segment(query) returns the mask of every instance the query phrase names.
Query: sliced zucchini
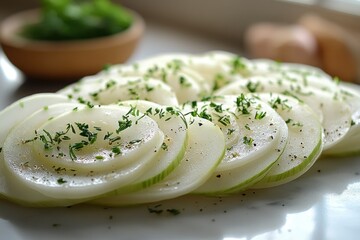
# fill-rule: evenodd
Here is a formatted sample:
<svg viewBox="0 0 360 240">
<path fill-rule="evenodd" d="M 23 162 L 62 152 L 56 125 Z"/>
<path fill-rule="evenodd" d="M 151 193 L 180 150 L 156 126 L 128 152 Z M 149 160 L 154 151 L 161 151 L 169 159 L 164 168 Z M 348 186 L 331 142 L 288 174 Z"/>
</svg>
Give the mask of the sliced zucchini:
<svg viewBox="0 0 360 240">
<path fill-rule="evenodd" d="M 289 81 L 270 77 L 253 77 L 246 79 L 240 79 L 237 81 L 230 84 L 215 93 L 219 95 L 228 94 L 237 94 L 241 92 L 268 92 L 285 94 L 296 98 L 310 106 L 317 115 L 321 122 L 322 123 L 325 135 L 324 142 L 324 151 L 325 151 L 333 147 L 344 139 L 351 126 L 351 109 L 343 100 L 332 93 L 326 92 L 310 86 L 306 87 L 300 84 L 294 83 L 290 83 Z"/>
<path fill-rule="evenodd" d="M 127 194 L 120 194 L 116 196 L 107 197 L 96 199 L 91 203 L 110 206 L 129 205 L 153 202 L 174 198 L 187 194 L 191 192 L 207 180 L 223 157 L 225 149 L 225 142 L 222 133 L 217 126 L 207 120 L 195 117 L 191 121 L 189 125 L 189 139 L 184 157 L 180 164 L 173 172 L 160 182 L 145 189 L 135 192 Z"/>
<path fill-rule="evenodd" d="M 71 199 L 85 199 L 100 195 L 127 185 L 134 181 L 150 167 L 156 154 L 160 149 L 164 139 L 164 135 L 155 121 L 147 116 L 143 116 L 134 108 L 115 106 L 97 106 L 90 108 L 85 106 L 58 116 L 44 122 L 39 122 L 39 117 L 35 115 L 20 124 L 10 132 L 4 144 L 3 149 L 5 164 L 12 177 L 21 182 L 25 186 L 52 198 Z"/>
<path fill-rule="evenodd" d="M 282 63 L 278 62 L 268 59 L 254 59 L 248 64 L 248 68 L 251 76 L 258 76 L 273 77 L 291 82 L 295 82 L 304 86 L 311 86 L 328 92 L 331 88 L 336 87 L 336 82 L 327 74 L 318 68 L 306 65 L 294 63 Z"/>
<path fill-rule="evenodd" d="M 134 77 L 115 75 L 93 75 L 95 76 L 85 78 L 81 81 L 63 89 L 58 92 L 81 102 L 95 104 L 113 104 L 121 101 L 130 100 L 135 100 L 139 99 L 151 101 L 163 105 L 176 106 L 178 105 L 178 101 L 174 91 L 166 84 L 159 80 L 155 79 L 150 79 L 142 77 Z"/>
<path fill-rule="evenodd" d="M 227 152 L 224 159 L 219 165 L 208 181 L 193 192 L 197 194 L 216 195 L 224 195 L 243 190 L 248 188 L 252 185 L 260 180 L 266 174 L 281 155 L 286 145 L 288 133 L 288 129 L 284 120 L 267 104 L 255 99 L 250 98 L 254 105 L 254 109 L 248 114 L 246 114 L 248 119 L 252 119 L 254 124 L 250 125 L 246 120 L 242 124 L 248 131 L 249 137 L 244 136 L 241 140 L 244 145 L 247 145 L 245 149 L 236 147 L 234 152 L 231 147 L 227 148 Z M 224 101 L 227 103 L 232 102 L 236 107 L 241 106 L 240 110 L 245 111 L 242 107 L 244 102 L 233 96 L 227 96 Z M 234 156 L 236 160 L 235 162 L 227 162 Z M 243 155 L 247 161 L 241 162 Z M 264 146 L 258 149 L 258 144 Z M 234 164 L 239 161 L 242 164 Z M 258 151 L 248 151 L 254 149 Z M 232 166 L 231 168 L 227 166 Z"/>
<path fill-rule="evenodd" d="M 322 126 L 317 117 L 311 109 L 310 107 L 294 98 L 285 95 L 266 93 L 262 93 L 258 95 L 261 100 L 268 102 L 270 106 L 274 108 L 287 124 L 288 128 L 288 140 L 287 145 L 280 159 L 274 164 L 270 170 L 253 188 L 269 187 L 283 184 L 293 180 L 305 173 L 315 162 L 322 152 L 323 144 L 323 131 Z"/>
<path fill-rule="evenodd" d="M 7 188 L 7 182 L 3 167 L 4 163 L 3 146 L 6 138 L 13 128 L 27 117 L 38 110 L 41 109 L 45 111 L 49 108 L 50 105 L 58 103 L 66 103 L 71 101 L 67 97 L 59 94 L 49 93 L 40 93 L 28 96 L 16 101 L 4 109 L 0 113 L 0 126 L 1 124 L 0 133 L 0 195 L 6 195 L 4 188 Z"/>
<path fill-rule="evenodd" d="M 1 125 L 0 132 L 0 148 L 2 145 L 6 137 L 13 127 L 15 126 L 25 118 L 30 115 L 34 112 L 42 108 L 46 109 L 49 105 L 59 103 L 63 103 L 70 102 L 69 98 L 60 94 L 48 93 L 39 93 L 37 94 L 31 95 L 18 100 L 7 107 L 0 112 L 0 121 Z"/>
<path fill-rule="evenodd" d="M 131 65 L 116 65 L 111 67 L 107 70 L 100 73 L 106 75 L 134 76 L 157 79 L 162 81 L 169 86 L 175 92 L 179 102 L 182 103 L 199 99 L 204 95 L 208 95 L 210 93 L 210 89 L 207 85 L 203 77 L 197 72 L 185 65 L 185 60 L 189 59 L 189 56 L 186 57 L 175 54 L 166 54 L 138 62 Z"/>
<path fill-rule="evenodd" d="M 339 92 L 339 97 L 345 101 L 350 107 L 352 114 L 351 122 L 351 126 L 343 141 L 340 142 L 340 143 L 324 152 L 324 154 L 329 155 L 341 156 L 356 155 L 360 153 L 360 144 L 353 144 L 360 141 L 360 93 L 357 89 L 360 87 L 350 84 L 342 84 L 338 86 Z"/>
<path fill-rule="evenodd" d="M 100 74 L 116 74 L 124 76 L 143 76 L 161 79 L 172 87 L 176 91 L 180 104 L 188 101 L 192 101 L 208 95 L 215 89 L 217 89 L 232 81 L 234 75 L 239 74 L 242 76 L 248 76 L 249 74 L 245 66 L 248 64 L 249 60 L 228 52 L 222 51 L 214 51 L 199 55 L 195 55 L 179 53 L 166 54 L 139 61 L 131 65 L 115 65 L 104 71 Z M 196 95 L 191 92 L 195 90 Z M 193 89 L 189 88 L 190 84 Z M 179 87 L 179 82 L 181 83 Z"/>
<path fill-rule="evenodd" d="M 144 113 L 149 117 L 156 121 L 160 129 L 163 133 L 165 137 L 163 144 L 154 158 L 153 163 L 142 176 L 127 186 L 116 190 L 116 194 L 136 191 L 150 186 L 162 180 L 174 170 L 180 163 L 183 158 L 187 144 L 187 136 L 188 134 L 187 123 L 180 111 L 173 107 L 167 107 L 143 100 L 138 100 L 136 101 L 126 101 L 119 103 L 123 106 L 127 106 L 135 108 Z"/>
<path fill-rule="evenodd" d="M 217 171 L 229 170 L 246 164 L 268 153 L 268 151 L 276 146 L 281 135 L 277 129 L 279 125 L 272 123 L 280 119 L 277 113 L 266 104 L 253 97 L 242 94 L 238 96 L 231 96 L 213 97 L 212 101 L 191 103 L 183 105 L 185 115 L 198 116 L 211 121 L 215 124 L 219 126 L 223 133 L 226 143 L 227 150 L 224 158 L 217 168 Z"/>
<path fill-rule="evenodd" d="M 40 193 L 28 187 L 21 182 L 17 178 L 13 177 L 11 172 L 7 171 L 4 160 L 3 155 L 1 155 L 0 164 L 0 196 L 22 205 L 29 206 L 43 207 L 54 206 L 66 206 L 75 204 L 81 202 L 77 200 L 71 200 L 60 198 L 51 198 Z M 24 119 L 22 123 L 18 124 L 24 124 L 30 128 L 30 122 L 28 119 L 36 118 L 38 120 L 34 122 L 34 127 L 38 126 L 43 122 L 49 121 L 51 119 L 65 112 L 70 111 L 76 108 L 83 107 L 82 105 L 74 103 L 60 103 L 56 104 L 50 105 L 45 108 L 41 108 L 29 116 Z"/>
</svg>

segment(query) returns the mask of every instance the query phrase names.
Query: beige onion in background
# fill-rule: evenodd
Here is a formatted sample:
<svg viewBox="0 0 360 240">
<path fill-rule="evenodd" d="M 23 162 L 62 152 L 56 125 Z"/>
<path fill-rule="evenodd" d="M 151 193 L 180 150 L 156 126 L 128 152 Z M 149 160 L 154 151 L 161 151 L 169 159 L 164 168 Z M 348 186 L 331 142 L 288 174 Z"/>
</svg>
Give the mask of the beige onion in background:
<svg viewBox="0 0 360 240">
<path fill-rule="evenodd" d="M 310 65 L 321 68 L 333 77 L 338 77 L 344 81 L 355 82 L 360 82 L 360 42 L 356 33 L 316 15 L 305 15 L 299 19 L 297 23 L 292 25 L 279 24 L 275 23 L 258 23 L 249 27 L 245 33 L 245 46 L 251 58 L 270 58 L 278 61 L 300 63 Z"/>
</svg>

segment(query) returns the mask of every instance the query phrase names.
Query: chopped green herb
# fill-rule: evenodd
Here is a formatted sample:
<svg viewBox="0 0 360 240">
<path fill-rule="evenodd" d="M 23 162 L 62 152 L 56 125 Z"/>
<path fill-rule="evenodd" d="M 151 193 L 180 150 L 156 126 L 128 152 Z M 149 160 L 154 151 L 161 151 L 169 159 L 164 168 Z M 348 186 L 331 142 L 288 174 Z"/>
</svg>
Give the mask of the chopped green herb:
<svg viewBox="0 0 360 240">
<path fill-rule="evenodd" d="M 241 95 L 237 97 L 235 103 L 237 107 L 238 112 L 241 112 L 243 114 L 248 114 L 250 113 L 249 108 L 251 106 L 251 102 L 250 99 L 246 98 L 244 94 L 241 94 Z"/>
<path fill-rule="evenodd" d="M 162 149 L 166 151 L 168 150 L 168 147 L 166 143 L 164 141 L 161 146 Z"/>
<path fill-rule="evenodd" d="M 222 105 L 223 104 L 217 104 L 213 102 L 210 103 L 210 107 L 212 107 L 216 112 L 221 113 L 223 112 Z"/>
<path fill-rule="evenodd" d="M 132 88 L 128 88 L 128 91 L 130 95 L 134 96 L 138 96 L 139 95 L 137 91 L 135 90 L 137 89 Z"/>
<path fill-rule="evenodd" d="M 156 115 L 158 115 L 160 119 L 164 117 L 165 115 L 165 113 L 163 109 L 162 108 L 158 109 L 160 108 L 156 108 L 155 111 L 154 117 Z"/>
<path fill-rule="evenodd" d="M 96 92 L 88 94 L 91 96 L 93 100 L 98 101 L 99 99 L 99 93 L 101 92 Z"/>
<path fill-rule="evenodd" d="M 232 74 L 239 73 L 243 72 L 246 68 L 246 65 L 241 57 L 237 56 L 236 57 L 235 56 L 231 62 L 231 66 L 232 68 L 231 72 Z"/>
<path fill-rule="evenodd" d="M 145 86 L 146 91 L 149 92 L 154 90 L 154 87 L 151 86 L 147 84 Z"/>
<path fill-rule="evenodd" d="M 150 208 L 148 208 L 149 213 L 161 214 L 163 211 L 162 209 Z"/>
<path fill-rule="evenodd" d="M 71 145 L 70 143 L 69 148 L 69 153 L 70 157 L 72 160 L 76 160 L 77 158 L 75 152 L 74 152 L 75 150 L 78 151 L 80 150 L 89 144 L 87 141 L 80 141 L 82 142 L 75 143 Z"/>
<path fill-rule="evenodd" d="M 250 137 L 244 136 L 243 139 L 243 143 L 250 146 L 250 144 L 251 146 L 254 140 Z"/>
<path fill-rule="evenodd" d="M 110 138 L 110 136 L 114 134 L 113 133 L 107 132 L 104 136 L 103 140 L 111 139 Z"/>
<path fill-rule="evenodd" d="M 191 83 L 183 76 L 180 76 L 179 81 L 180 85 L 183 87 L 191 87 Z"/>
<path fill-rule="evenodd" d="M 266 115 L 266 112 L 260 112 L 256 111 L 255 115 L 255 119 L 259 120 L 263 119 Z"/>
<path fill-rule="evenodd" d="M 105 88 L 107 90 L 112 87 L 116 85 L 116 81 L 112 80 L 111 80 L 107 82 Z"/>
<path fill-rule="evenodd" d="M 80 134 L 79 135 L 87 138 L 90 144 L 93 144 L 97 139 L 97 133 L 96 133 L 89 131 L 89 125 L 85 123 L 75 123 L 79 130 L 80 130 Z"/>
<path fill-rule="evenodd" d="M 57 183 L 59 184 L 63 184 L 67 182 L 67 181 L 62 178 L 58 178 L 60 179 L 57 179 Z"/>
<path fill-rule="evenodd" d="M 126 115 L 132 114 L 130 115 L 134 116 L 139 116 L 140 114 L 140 110 L 133 106 L 131 106 L 131 107 L 127 114 Z"/>
<path fill-rule="evenodd" d="M 229 125 L 230 123 L 230 117 L 228 115 L 224 115 L 222 116 L 218 119 L 218 123 L 219 122 L 225 126 Z"/>
<path fill-rule="evenodd" d="M 118 126 L 119 126 L 117 130 L 116 129 L 116 133 L 121 133 L 119 132 L 123 131 L 128 128 L 132 126 L 132 121 L 127 118 L 129 117 L 124 115 L 123 118 L 123 120 L 119 120 L 118 122 Z"/>
<path fill-rule="evenodd" d="M 112 153 L 116 154 L 114 155 L 116 156 L 122 153 L 121 149 L 117 146 L 116 146 L 112 148 Z"/>
<path fill-rule="evenodd" d="M 152 111 L 153 110 L 151 106 L 149 109 L 147 109 L 145 113 L 148 115 L 152 115 L 153 114 Z"/>
<path fill-rule="evenodd" d="M 288 99 L 287 101 L 287 99 L 283 100 L 279 97 L 276 98 L 269 101 L 270 106 L 274 109 L 279 109 L 283 110 L 287 109 L 291 109 L 292 108 L 288 105 L 287 104 Z"/>
<path fill-rule="evenodd" d="M 101 127 L 98 127 L 94 126 L 94 129 L 98 131 L 102 131 Z"/>
<path fill-rule="evenodd" d="M 212 119 L 211 115 L 206 112 L 206 109 L 204 109 L 197 115 L 201 118 L 203 118 L 207 120 L 212 121 Z"/>
<path fill-rule="evenodd" d="M 231 135 L 234 131 L 235 133 L 235 129 L 228 129 L 227 131 L 227 135 Z"/>
<path fill-rule="evenodd" d="M 93 108 L 94 107 L 94 103 L 93 105 L 90 101 L 87 101 L 81 97 L 80 97 L 77 99 L 79 103 L 87 105 L 89 108 Z"/>
<path fill-rule="evenodd" d="M 167 209 L 166 211 L 172 214 L 173 215 L 179 215 L 180 213 L 181 212 L 177 209 Z"/>
<path fill-rule="evenodd" d="M 296 99 L 300 102 L 303 103 L 303 99 L 302 101 L 297 95 L 292 92 L 288 90 L 286 90 L 281 93 L 288 96 L 290 96 Z"/>
<path fill-rule="evenodd" d="M 115 136 L 117 137 L 109 138 L 109 145 L 112 145 L 113 143 L 118 141 L 122 139 L 121 138 L 120 136 Z"/>
<path fill-rule="evenodd" d="M 197 107 L 197 101 L 191 101 L 191 108 L 193 108 L 193 109 Z"/>
<path fill-rule="evenodd" d="M 356 124 L 354 120 L 352 118 L 351 122 L 351 126 L 354 126 Z"/>
<path fill-rule="evenodd" d="M 134 139 L 136 140 L 132 140 L 128 143 L 132 145 L 135 144 L 139 143 L 143 140 L 139 139 Z"/>
<path fill-rule="evenodd" d="M 107 64 L 103 65 L 103 71 L 109 71 L 109 69 L 110 69 L 112 65 L 110 64 Z"/>
<path fill-rule="evenodd" d="M 333 80 L 337 86 L 338 85 L 341 83 L 341 79 L 339 77 L 335 76 L 333 79 Z"/>
<path fill-rule="evenodd" d="M 229 83 L 229 81 L 223 74 L 219 73 L 217 73 L 214 78 L 214 84 L 212 88 L 213 92 L 214 91 L 220 88 L 228 83 Z"/>
<path fill-rule="evenodd" d="M 302 127 L 303 125 L 303 124 L 299 122 L 295 122 L 291 124 L 293 125 L 292 126 Z"/>
<path fill-rule="evenodd" d="M 253 83 L 255 82 L 250 81 L 246 84 L 246 88 L 247 88 L 249 92 L 253 93 L 257 92 L 257 89 L 260 84 L 259 82 Z"/>
<path fill-rule="evenodd" d="M 51 137 L 51 135 L 49 139 L 48 140 L 49 135 L 48 134 L 44 135 L 40 135 L 39 138 L 44 144 L 44 149 L 47 150 L 48 150 L 52 149 L 53 141 Z M 44 130 L 43 130 L 43 131 L 47 132 Z"/>
</svg>

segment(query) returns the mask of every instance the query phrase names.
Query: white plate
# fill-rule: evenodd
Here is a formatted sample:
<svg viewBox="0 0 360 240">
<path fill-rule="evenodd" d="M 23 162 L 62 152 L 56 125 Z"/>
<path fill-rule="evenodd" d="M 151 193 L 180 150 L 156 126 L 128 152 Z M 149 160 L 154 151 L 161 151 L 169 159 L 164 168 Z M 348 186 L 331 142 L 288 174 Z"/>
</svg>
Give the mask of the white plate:
<svg viewBox="0 0 360 240">
<path fill-rule="evenodd" d="M 233 197 L 207 198 L 189 196 L 169 201 L 133 207 L 115 208 L 109 208 L 81 205 L 68 208 L 25 208 L 17 206 L 5 201 L 0 201 L 0 239 L 26 239 L 31 240 L 54 239 L 145 239 L 149 240 L 170 239 L 221 239 L 225 240 L 246 239 L 317 239 L 358 239 L 360 231 L 360 158 L 342 158 L 340 159 L 321 159 L 314 165 L 310 171 L 299 179 L 283 186 L 264 190 L 248 191 Z M 166 211 L 175 209 L 179 211 L 178 216 Z M 155 210 L 163 210 L 161 214 L 151 213 L 150 209 Z"/>
<path fill-rule="evenodd" d="M 232 197 L 212 198 L 191 197 L 189 196 L 165 202 L 126 208 L 109 208 L 81 205 L 68 208 L 26 208 L 18 206 L 4 200 L 0 200 L 0 240 L 16 240 L 99 239 L 153 240 L 170 239 L 221 239 L 225 240 L 254 239 L 299 239 L 303 240 L 342 239 L 359 239 L 360 233 L 360 157 L 352 158 L 322 158 L 301 178 L 286 185 L 270 189 L 250 191 Z M 198 52 L 217 49 L 235 51 L 235 48 L 223 43 L 215 42 L 184 32 L 178 32 L 165 27 L 148 24 L 147 34 L 134 58 L 141 58 L 163 52 L 171 51 Z M 23 83 L 17 72 L 9 66 L 4 58 L 0 54 L 0 109 L 22 96 L 32 93 L 59 89 L 61 84 L 51 86 L 41 83 Z M 168 209 L 180 211 L 178 215 L 169 214 Z M 152 213 L 149 209 L 164 211 L 160 214 Z"/>
</svg>

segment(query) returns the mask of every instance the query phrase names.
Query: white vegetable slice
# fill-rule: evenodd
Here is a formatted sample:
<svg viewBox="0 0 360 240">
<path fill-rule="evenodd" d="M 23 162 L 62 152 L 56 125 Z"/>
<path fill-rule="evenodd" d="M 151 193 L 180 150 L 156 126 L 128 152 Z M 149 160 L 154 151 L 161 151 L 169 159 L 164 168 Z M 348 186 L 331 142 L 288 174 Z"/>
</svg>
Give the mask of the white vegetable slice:
<svg viewBox="0 0 360 240">
<path fill-rule="evenodd" d="M 271 135 L 264 136 L 262 132 L 257 129 L 252 129 L 253 133 L 258 135 L 257 139 L 263 138 L 263 141 L 267 141 L 271 142 L 270 147 L 267 147 L 264 152 L 251 158 L 251 161 L 247 161 L 246 164 L 241 165 L 229 169 L 221 170 L 215 170 L 215 171 L 207 182 L 193 192 L 197 194 L 216 195 L 224 195 L 243 190 L 248 188 L 263 178 L 273 165 L 280 157 L 286 145 L 288 133 L 288 129 L 284 120 L 270 107 L 265 103 L 261 105 L 262 109 L 266 109 L 266 113 L 261 114 L 260 121 L 264 120 L 266 116 L 265 126 L 272 129 L 272 131 L 265 131 Z M 254 147 L 255 142 L 250 141 L 252 145 L 247 147 Z M 280 135 L 273 139 L 272 135 Z M 258 116 L 259 112 L 252 113 Z M 240 156 L 244 152 L 238 152 Z M 221 162 L 219 166 L 221 166 Z"/>
<path fill-rule="evenodd" d="M 180 163 L 183 158 L 187 144 L 187 136 L 188 134 L 187 123 L 180 111 L 173 107 L 167 107 L 143 100 L 136 101 L 126 101 L 119 103 L 123 106 L 128 106 L 136 108 L 145 115 L 156 121 L 160 129 L 163 133 L 165 137 L 164 141 L 156 156 L 155 156 L 152 164 L 142 176 L 128 186 L 116 190 L 116 193 L 130 192 L 142 189 L 150 186 L 160 181 L 172 172 Z"/>
<path fill-rule="evenodd" d="M 218 61 L 214 61 L 211 55 L 202 55 L 198 56 L 194 56 L 184 63 L 188 66 L 188 67 L 200 74 L 205 80 L 208 83 L 206 84 L 212 88 L 210 89 L 216 89 L 226 84 L 231 80 L 230 75 L 231 68 L 224 62 Z"/>
<path fill-rule="evenodd" d="M 93 104 L 112 104 L 126 100 L 135 100 L 139 99 L 151 101 L 163 105 L 169 105 L 174 106 L 178 105 L 178 101 L 174 91 L 166 84 L 160 80 L 154 79 L 148 79 L 141 76 L 137 77 L 114 75 L 96 75 L 85 78 L 78 83 L 76 83 L 59 91 L 58 93 L 69 96 L 82 102 L 89 102 Z"/>
<path fill-rule="evenodd" d="M 273 124 L 274 119 L 279 119 L 278 114 L 266 104 L 253 97 L 242 95 L 235 96 L 214 97 L 213 102 L 198 102 L 184 105 L 184 114 L 189 115 L 202 117 L 212 121 L 215 124 L 219 126 L 223 133 L 226 143 L 227 150 L 224 158 L 217 168 L 218 171 L 230 170 L 239 167 L 259 158 L 267 153 L 268 151 L 276 146 L 281 135 L 277 129 L 279 125 Z"/>
<path fill-rule="evenodd" d="M 76 111 L 67 112 L 44 123 L 39 123 L 37 117 L 33 116 L 12 130 L 5 141 L 3 150 L 4 154 L 5 165 L 14 176 L 26 186 L 40 192 L 44 195 L 55 198 L 72 199 L 84 199 L 100 195 L 124 186 L 134 181 L 147 170 L 164 140 L 164 135 L 159 129 L 155 121 L 148 117 L 135 115 L 137 109 L 117 106 L 98 106 L 91 108 L 85 107 Z M 43 146 L 43 151 L 39 152 L 39 145 Z"/>
<path fill-rule="evenodd" d="M 39 109 L 43 108 L 47 108 L 49 105 L 63 102 L 65 103 L 70 101 L 68 97 L 59 94 L 49 93 L 40 93 L 25 97 L 15 102 L 1 111 L 0 114 L 0 126 L 1 124 L 0 133 L 0 148 L 2 145 L 6 137 L 10 131 L 14 126 L 20 122 L 25 118 L 33 113 Z"/>
<path fill-rule="evenodd" d="M 241 92 L 265 92 L 280 93 L 292 96 L 304 102 L 310 106 L 318 116 L 323 126 L 325 135 L 324 144 L 324 150 L 330 149 L 343 140 L 350 128 L 351 124 L 351 111 L 349 106 L 341 99 L 335 97 L 333 93 L 326 92 L 310 86 L 306 87 L 300 84 L 290 82 L 285 80 L 269 77 L 253 77 L 246 79 L 240 79 L 230 84 L 215 93 L 219 95 L 228 94 L 237 94 Z"/>
<path fill-rule="evenodd" d="M 153 202 L 174 198 L 187 194 L 191 192 L 207 180 L 223 157 L 225 146 L 223 135 L 217 126 L 207 120 L 195 117 L 189 126 L 189 139 L 185 155 L 179 166 L 168 176 L 162 181 L 143 190 L 132 193 L 102 198 L 92 201 L 92 203 L 111 206 L 128 205 Z"/>
<path fill-rule="evenodd" d="M 286 148 L 278 161 L 273 166 L 267 174 L 253 187 L 260 188 L 280 185 L 296 179 L 307 171 L 315 162 L 322 152 L 323 142 L 323 135 L 322 126 L 317 117 L 307 105 L 291 97 L 278 94 L 263 93 L 258 95 L 262 100 L 268 102 L 286 122 L 288 127 L 288 140 Z"/>
<path fill-rule="evenodd" d="M 301 85 L 305 87 L 309 86 L 317 88 L 318 90 L 327 92 L 332 95 L 334 99 L 338 98 L 345 102 L 349 106 L 352 113 L 352 122 L 351 127 L 343 140 L 331 148 L 324 151 L 325 154 L 330 155 L 350 155 L 358 153 L 360 150 L 360 145 L 350 144 L 349 143 L 357 141 L 357 136 L 360 129 L 359 125 L 360 113 L 360 99 L 359 92 L 355 90 L 357 86 L 349 84 L 350 85 L 339 84 L 338 78 L 332 79 L 328 74 L 317 68 L 301 64 L 289 63 L 280 63 L 266 59 L 254 59 L 248 66 L 253 77 L 257 75 L 281 79 L 290 82 L 296 82 L 296 84 Z"/>
<path fill-rule="evenodd" d="M 28 96 L 16 101 L 4 109 L 0 113 L 0 150 L 1 148 L 0 155 L 0 197 L 3 188 L 6 187 L 5 185 L 6 180 L 4 175 L 2 166 L 4 161 L 3 152 L 3 145 L 6 138 L 9 133 L 13 128 L 27 117 L 39 109 L 47 109 L 49 105 L 63 102 L 65 103 L 70 101 L 68 98 L 59 94 L 49 93 L 41 93 Z"/>
<path fill-rule="evenodd" d="M 18 203 L 22 205 L 31 206 L 66 206 L 74 204 L 80 202 L 76 200 L 69 200 L 61 198 L 51 198 L 40 193 L 28 187 L 16 178 L 11 173 L 7 171 L 2 153 L 1 152 L 0 167 L 0 194 L 5 198 Z M 30 122 L 32 122 L 27 120 L 33 118 L 38 119 L 33 123 L 38 126 L 38 125 L 66 112 L 84 106 L 79 104 L 73 103 L 59 103 L 50 105 L 45 108 L 41 108 L 23 120 L 23 123 L 19 124 L 26 124 L 29 128 L 32 127 Z"/>
<path fill-rule="evenodd" d="M 71 84 L 57 91 L 58 94 L 64 95 L 71 99 L 75 100 L 73 101 L 77 101 L 81 98 L 83 98 L 89 101 L 93 101 L 93 96 L 92 98 L 91 93 L 97 90 L 99 90 L 99 86 L 102 86 L 103 83 L 107 83 L 106 84 L 110 83 L 112 79 L 103 76 L 91 75 L 93 76 L 88 76 L 83 78 L 77 82 Z"/>
<path fill-rule="evenodd" d="M 186 69 L 188 68 L 199 74 L 207 85 L 207 89 L 212 90 L 219 88 L 233 81 L 233 76 L 237 75 L 246 76 L 250 75 L 247 69 L 247 65 L 251 62 L 247 59 L 232 53 L 224 51 L 210 51 L 200 55 L 168 54 L 158 57 L 154 59 L 155 61 L 159 59 L 166 59 L 167 62 L 171 59 L 182 63 L 182 67 Z"/>
<path fill-rule="evenodd" d="M 162 105 L 178 106 L 178 101 L 174 91 L 166 84 L 159 80 L 155 79 L 146 79 L 139 77 L 126 77 L 123 81 L 117 82 L 112 80 L 113 85 L 107 85 L 106 87 L 99 90 L 95 90 L 91 95 L 95 96 L 95 101 L 101 104 L 109 104 L 118 102 L 126 100 L 136 100 L 138 99 L 151 101 Z"/>
<path fill-rule="evenodd" d="M 190 58 L 190 55 L 166 54 L 137 62 L 131 65 L 114 65 L 99 74 L 106 75 L 133 76 L 141 76 L 141 77 L 157 79 L 162 81 L 170 86 L 176 94 L 180 103 L 188 101 L 192 101 L 200 98 L 204 95 L 208 95 L 210 92 L 210 88 L 206 83 L 204 78 L 199 73 L 188 67 L 185 63 Z"/>
<path fill-rule="evenodd" d="M 343 99 L 350 107 L 352 114 L 351 126 L 343 141 L 340 142 L 340 143 L 324 152 L 325 154 L 330 155 L 336 155 L 340 156 L 349 155 L 355 155 L 360 153 L 360 144 L 353 144 L 360 141 L 360 92 L 358 91 L 359 87 L 357 85 L 347 84 L 342 84 L 338 86 L 339 92 L 339 97 Z"/>
<path fill-rule="evenodd" d="M 249 72 L 251 72 L 251 76 L 270 76 L 288 80 L 300 84 L 304 86 L 312 86 L 321 89 L 325 90 L 336 86 L 336 84 L 329 75 L 324 72 L 318 68 L 306 65 L 293 63 L 281 63 L 273 61 L 269 59 L 253 59 L 248 66 Z"/>
<path fill-rule="evenodd" d="M 241 76 L 246 77 L 250 76 L 251 72 L 250 72 L 248 67 L 252 65 L 252 61 L 236 54 L 224 51 L 212 51 L 205 53 L 203 56 L 208 58 L 213 61 L 221 65 L 225 64 L 228 67 L 224 68 L 226 69 L 225 75 L 226 74 L 234 76 Z"/>
</svg>

